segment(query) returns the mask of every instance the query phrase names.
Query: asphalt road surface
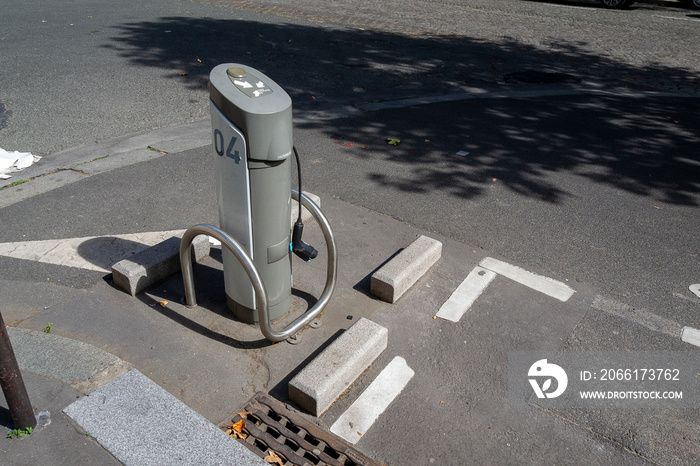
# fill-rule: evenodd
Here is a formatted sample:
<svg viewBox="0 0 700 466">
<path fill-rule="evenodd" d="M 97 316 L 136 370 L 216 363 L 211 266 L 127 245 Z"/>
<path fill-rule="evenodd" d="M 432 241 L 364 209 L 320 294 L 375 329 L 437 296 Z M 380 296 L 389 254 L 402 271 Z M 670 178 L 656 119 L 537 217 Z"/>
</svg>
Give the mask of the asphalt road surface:
<svg viewBox="0 0 700 466">
<path fill-rule="evenodd" d="M 694 10 L 638 3 L 626 11 L 610 11 L 599 8 L 597 3 L 516 1 L 390 2 L 359 7 L 352 1 L 336 1 L 323 8 L 316 2 L 185 1 L 141 2 L 136 9 L 132 2 L 71 1 L 60 8 L 40 1 L 6 1 L 3 7 L 4 28 L 0 37 L 0 148 L 27 151 L 40 155 L 137 132 L 206 118 L 208 71 L 221 62 L 244 62 L 274 77 L 293 96 L 296 110 L 316 110 L 351 104 L 453 93 L 504 82 L 504 75 L 529 70 L 565 73 L 604 88 L 616 86 L 697 93 L 700 62 L 696 48 L 699 18 Z"/>
</svg>

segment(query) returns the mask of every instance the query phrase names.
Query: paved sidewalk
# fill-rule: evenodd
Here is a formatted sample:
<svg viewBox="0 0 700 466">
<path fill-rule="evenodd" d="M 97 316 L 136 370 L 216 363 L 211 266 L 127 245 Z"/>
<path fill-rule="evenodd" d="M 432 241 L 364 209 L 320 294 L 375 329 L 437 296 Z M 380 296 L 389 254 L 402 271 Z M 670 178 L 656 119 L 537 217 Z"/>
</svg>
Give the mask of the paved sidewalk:
<svg viewBox="0 0 700 466">
<path fill-rule="evenodd" d="M 94 346 L 48 333 L 9 327 L 8 331 L 33 405 L 42 411 L 37 413 L 38 425 L 31 435 L 18 439 L 2 437 L 0 445 L 5 464 L 120 464 L 222 464 L 261 465 L 266 463 L 233 439 L 137 371 L 128 363 Z M 11 424 L 5 405 L 1 404 L 3 425 Z"/>
<path fill-rule="evenodd" d="M 92 346 L 54 335 L 25 329 L 8 327 L 8 331 L 30 400 L 38 413 L 38 424 L 31 435 L 18 439 L 7 439 L 6 434 L 10 431 L 11 420 L 5 399 L 0 396 L 0 425 L 7 427 L 0 429 L 0 453 L 5 464 L 121 464 L 93 439 L 81 432 L 63 412 L 65 408 L 84 395 L 77 387 L 86 383 L 91 377 L 111 368 L 126 367 L 119 358 Z"/>
</svg>

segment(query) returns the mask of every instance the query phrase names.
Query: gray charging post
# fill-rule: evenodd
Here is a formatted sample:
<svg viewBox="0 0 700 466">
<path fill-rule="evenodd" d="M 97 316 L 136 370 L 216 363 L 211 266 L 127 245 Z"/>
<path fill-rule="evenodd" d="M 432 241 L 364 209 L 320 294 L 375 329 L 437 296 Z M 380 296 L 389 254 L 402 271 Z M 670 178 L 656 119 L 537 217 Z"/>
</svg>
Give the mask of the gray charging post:
<svg viewBox="0 0 700 466">
<path fill-rule="evenodd" d="M 270 78 L 255 69 L 240 64 L 221 64 L 211 71 L 209 84 L 213 150 L 216 165 L 218 209 L 221 229 L 240 243 L 254 262 L 267 290 L 270 320 L 278 320 L 288 313 L 291 302 L 291 266 L 290 243 L 291 189 L 291 157 L 293 149 L 292 122 L 292 101 L 288 94 Z M 244 268 L 228 249 L 223 248 L 224 281 L 228 307 L 237 318 L 247 323 L 258 322 L 254 290 Z"/>
<path fill-rule="evenodd" d="M 223 64 L 214 68 L 210 75 L 210 105 L 212 125 L 212 148 L 214 155 L 220 228 L 207 224 L 197 224 L 187 229 L 182 237 L 179 255 L 187 307 L 197 306 L 192 260 L 192 242 L 198 235 L 207 235 L 220 241 L 222 246 L 225 292 L 229 309 L 244 323 L 258 323 L 265 338 L 273 342 L 286 340 L 299 342 L 298 333 L 322 313 L 330 301 L 337 279 L 337 246 L 329 222 L 315 203 L 304 194 L 291 189 L 291 155 L 296 153 L 293 144 L 291 99 L 281 87 L 262 73 L 245 65 Z M 327 254 L 326 283 L 316 303 L 280 330 L 271 324 L 288 314 L 291 303 L 291 252 L 307 262 L 316 257 L 318 251 L 302 240 L 303 223 L 299 217 L 292 230 L 290 223 L 292 198 L 308 210 L 315 220 L 323 235 Z"/>
</svg>

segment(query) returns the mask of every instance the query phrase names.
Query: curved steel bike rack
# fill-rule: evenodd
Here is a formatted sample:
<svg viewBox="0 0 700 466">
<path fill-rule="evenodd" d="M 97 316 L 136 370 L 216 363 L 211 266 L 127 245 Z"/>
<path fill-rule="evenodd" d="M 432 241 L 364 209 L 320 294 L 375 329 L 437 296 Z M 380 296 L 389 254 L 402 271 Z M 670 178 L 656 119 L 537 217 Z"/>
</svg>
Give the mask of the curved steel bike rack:
<svg viewBox="0 0 700 466">
<path fill-rule="evenodd" d="M 257 270 L 253 261 L 242 246 L 233 238 L 219 228 L 206 224 L 200 224 L 190 227 L 183 235 L 180 247 L 180 260 L 183 277 L 186 304 L 189 308 L 197 306 L 192 267 L 191 243 L 196 236 L 203 234 L 213 237 L 218 240 L 235 256 L 246 272 L 254 289 L 260 327 L 263 334 L 268 340 L 276 342 L 285 340 L 295 334 L 321 313 L 329 301 L 334 290 L 337 278 L 337 250 L 334 236 L 327 220 L 319 208 L 312 200 L 302 193 L 301 198 L 301 204 L 308 209 L 319 225 L 323 233 L 327 248 L 328 256 L 326 283 L 323 291 L 316 304 L 309 309 L 286 328 L 280 331 L 273 329 L 269 316 L 269 306 L 266 288 Z M 295 201 L 299 201 L 299 191 L 292 190 L 292 197 Z"/>
</svg>

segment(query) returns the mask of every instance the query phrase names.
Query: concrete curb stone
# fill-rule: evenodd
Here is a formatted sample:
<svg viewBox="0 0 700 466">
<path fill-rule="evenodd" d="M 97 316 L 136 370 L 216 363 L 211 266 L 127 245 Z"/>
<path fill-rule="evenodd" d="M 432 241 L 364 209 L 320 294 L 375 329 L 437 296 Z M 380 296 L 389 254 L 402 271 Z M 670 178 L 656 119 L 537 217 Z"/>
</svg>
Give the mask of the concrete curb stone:
<svg viewBox="0 0 700 466">
<path fill-rule="evenodd" d="M 361 318 L 296 375 L 289 383 L 289 398 L 296 403 L 303 409 L 317 417 L 324 413 L 335 401 L 367 368 L 386 348 L 388 343 L 388 329 L 365 318 Z"/>
<path fill-rule="evenodd" d="M 173 237 L 163 241 L 113 265 L 112 272 L 115 285 L 133 296 L 161 280 L 180 270 L 180 261 L 179 256 L 181 237 Z M 210 251 L 210 245 L 209 238 L 205 235 L 199 235 L 192 240 L 193 259 L 198 262 L 208 255 Z"/>
<path fill-rule="evenodd" d="M 442 243 L 434 239 L 421 235 L 411 244 L 378 270 L 371 275 L 370 291 L 373 295 L 382 300 L 393 304 L 431 268 L 441 257 Z"/>
</svg>

